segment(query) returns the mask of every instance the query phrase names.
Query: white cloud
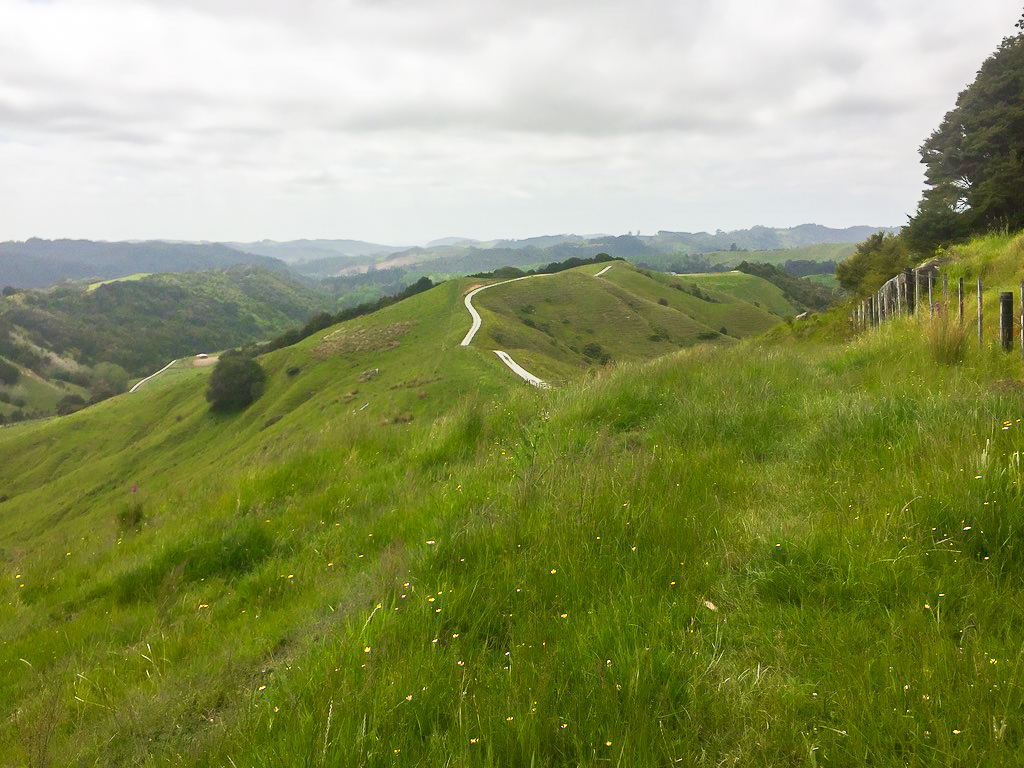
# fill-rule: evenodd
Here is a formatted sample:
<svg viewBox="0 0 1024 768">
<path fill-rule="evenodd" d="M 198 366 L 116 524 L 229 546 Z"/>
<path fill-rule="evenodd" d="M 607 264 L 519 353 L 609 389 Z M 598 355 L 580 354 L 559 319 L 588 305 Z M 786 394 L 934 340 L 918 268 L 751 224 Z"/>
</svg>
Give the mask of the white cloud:
<svg viewBox="0 0 1024 768">
<path fill-rule="evenodd" d="M 223 238 L 330 236 L 409 242 L 450 234 L 523 237 L 549 231 L 707 229 L 816 221 L 832 225 L 900 223 L 916 202 L 922 185 L 916 150 L 1019 15 L 1019 2 L 1000 0 L 969 8 L 951 0 L 894 2 L 789 0 L 695 2 L 674 0 L 543 2 L 365 0 L 280 2 L 269 0 L 56 0 L 46 3 L 0 0 L 0 203 L 5 211 L 0 238 L 39 236 Z"/>
</svg>

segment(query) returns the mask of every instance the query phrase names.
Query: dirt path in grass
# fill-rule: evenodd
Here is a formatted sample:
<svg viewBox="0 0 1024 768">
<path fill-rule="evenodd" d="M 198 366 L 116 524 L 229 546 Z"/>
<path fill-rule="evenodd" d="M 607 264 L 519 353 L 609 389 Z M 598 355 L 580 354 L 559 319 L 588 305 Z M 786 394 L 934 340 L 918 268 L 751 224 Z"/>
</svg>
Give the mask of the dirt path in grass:
<svg viewBox="0 0 1024 768">
<path fill-rule="evenodd" d="M 472 325 L 460 345 L 468 346 L 481 326 L 482 318 L 472 304 L 472 298 L 481 291 L 504 284 L 537 277 L 543 277 L 548 275 L 541 274 L 537 275 L 531 275 L 473 288 L 465 296 L 464 303 L 472 318 Z M 550 385 L 528 371 L 513 360 L 506 352 L 498 350 L 492 350 L 515 374 L 532 385 L 541 388 L 549 389 Z"/>
<path fill-rule="evenodd" d="M 472 299 L 475 295 L 484 290 L 513 282 L 532 278 L 548 276 L 544 274 L 532 275 L 507 280 L 474 288 L 467 293 L 464 300 L 465 305 L 471 315 L 472 321 L 472 326 L 462 341 L 460 346 L 468 346 L 481 326 L 482 320 L 479 314 L 472 304 Z"/>
<path fill-rule="evenodd" d="M 178 360 L 176 359 L 170 362 L 165 366 L 156 372 L 144 378 L 138 382 L 132 387 L 130 388 L 129 393 L 134 393 L 141 385 L 162 373 L 172 366 Z"/>
<path fill-rule="evenodd" d="M 180 359 L 174 359 L 158 371 L 142 379 L 129 389 L 129 393 L 134 393 L 141 385 L 169 369 L 175 363 Z M 219 360 L 219 356 L 212 356 L 202 357 L 204 358 L 194 357 L 192 363 L 193 367 L 204 367 L 214 365 Z"/>
</svg>

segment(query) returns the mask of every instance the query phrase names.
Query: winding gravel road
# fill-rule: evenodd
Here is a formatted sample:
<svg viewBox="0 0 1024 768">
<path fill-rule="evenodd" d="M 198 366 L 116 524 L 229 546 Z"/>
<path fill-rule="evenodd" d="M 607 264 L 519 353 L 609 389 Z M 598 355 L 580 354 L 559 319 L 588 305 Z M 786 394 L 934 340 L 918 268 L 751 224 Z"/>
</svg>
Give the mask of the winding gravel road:
<svg viewBox="0 0 1024 768">
<path fill-rule="evenodd" d="M 468 346 L 481 326 L 482 319 L 472 304 L 472 298 L 478 293 L 486 289 L 509 283 L 532 278 L 548 276 L 543 274 L 525 276 L 483 286 L 474 289 L 465 296 L 464 303 L 472 318 L 472 325 L 460 345 Z M 499 350 L 492 350 L 515 374 L 532 385 L 544 389 L 551 389 L 549 384 L 531 373 L 514 361 L 506 352 Z"/>
<path fill-rule="evenodd" d="M 472 318 L 472 325 L 460 345 L 468 347 L 482 324 L 482 318 L 472 304 L 472 299 L 475 295 L 484 290 L 509 283 L 532 278 L 548 276 L 547 274 L 536 274 L 507 280 L 478 287 L 467 293 L 464 299 L 464 303 Z M 515 374 L 532 385 L 545 389 L 552 388 L 549 384 L 528 371 L 513 360 L 506 352 L 499 350 L 492 350 Z M 611 270 L 612 265 L 608 265 L 593 276 L 598 277 Z"/>
<path fill-rule="evenodd" d="M 484 290 L 509 283 L 532 278 L 539 277 L 550 276 L 545 274 L 537 274 L 503 281 L 478 287 L 468 293 L 465 297 L 464 302 L 472 318 L 472 326 L 460 344 L 462 346 L 468 346 L 481 326 L 482 320 L 479 314 L 473 306 L 471 299 L 478 293 Z"/>
</svg>

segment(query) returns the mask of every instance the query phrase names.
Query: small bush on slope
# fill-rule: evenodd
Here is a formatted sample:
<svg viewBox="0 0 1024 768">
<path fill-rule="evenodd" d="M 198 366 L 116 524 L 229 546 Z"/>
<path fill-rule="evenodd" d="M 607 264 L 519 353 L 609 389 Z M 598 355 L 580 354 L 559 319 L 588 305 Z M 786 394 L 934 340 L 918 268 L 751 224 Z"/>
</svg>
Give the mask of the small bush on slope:
<svg viewBox="0 0 1024 768">
<path fill-rule="evenodd" d="M 206 399 L 211 405 L 211 409 L 217 411 L 232 411 L 244 409 L 262 394 L 266 379 L 266 373 L 256 360 L 239 354 L 228 354 L 220 358 L 211 374 L 206 392 Z"/>
</svg>

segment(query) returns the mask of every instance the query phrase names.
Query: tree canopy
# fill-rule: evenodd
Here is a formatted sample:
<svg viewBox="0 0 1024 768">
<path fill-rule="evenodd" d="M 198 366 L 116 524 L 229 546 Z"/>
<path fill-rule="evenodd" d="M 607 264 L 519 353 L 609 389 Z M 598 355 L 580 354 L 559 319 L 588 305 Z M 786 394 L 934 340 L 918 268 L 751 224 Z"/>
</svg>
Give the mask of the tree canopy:
<svg viewBox="0 0 1024 768">
<path fill-rule="evenodd" d="M 8 385 L 12 385 L 17 382 L 20 372 L 18 368 L 5 360 L 0 359 L 0 383 Z"/>
<path fill-rule="evenodd" d="M 959 95 L 955 106 L 919 149 L 925 166 L 927 189 L 906 230 L 909 246 L 916 251 L 931 251 L 935 246 L 998 228 L 1024 229 L 1024 34 L 1004 39 L 997 51 L 984 62 L 974 82 Z"/>
<path fill-rule="evenodd" d="M 267 374 L 257 361 L 249 357 L 236 353 L 223 355 L 218 361 L 210 377 L 205 399 L 211 404 L 211 410 L 222 411 L 231 411 L 244 409 L 262 394 Z"/>
<path fill-rule="evenodd" d="M 839 264 L 836 270 L 836 276 L 842 288 L 854 294 L 865 295 L 872 293 L 890 278 L 906 266 L 910 266 L 913 260 L 903 236 L 898 236 L 882 233 L 877 233 L 858 245 L 854 254 L 847 260 Z"/>
</svg>

